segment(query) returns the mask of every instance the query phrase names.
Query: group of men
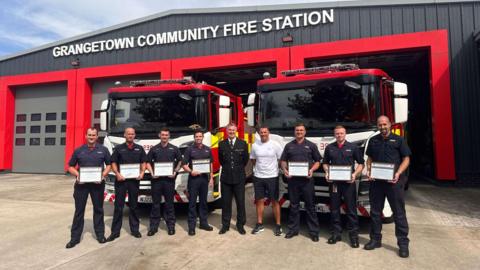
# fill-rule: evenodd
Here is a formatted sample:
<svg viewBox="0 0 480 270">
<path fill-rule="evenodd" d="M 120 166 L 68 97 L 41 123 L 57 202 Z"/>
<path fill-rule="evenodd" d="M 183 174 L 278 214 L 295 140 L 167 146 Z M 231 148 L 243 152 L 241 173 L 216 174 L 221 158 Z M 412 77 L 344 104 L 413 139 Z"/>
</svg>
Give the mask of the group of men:
<svg viewBox="0 0 480 270">
<path fill-rule="evenodd" d="M 275 219 L 274 236 L 282 235 L 279 198 L 279 177 L 281 173 L 288 184 L 289 214 L 285 238 L 291 239 L 300 233 L 300 201 L 304 202 L 310 239 L 315 242 L 319 242 L 319 224 L 314 202 L 315 192 L 314 172 L 323 166 L 326 181 L 330 183 L 330 203 L 332 234 L 327 244 L 334 244 L 341 240 L 342 229 L 340 215 L 341 204 L 345 202 L 351 248 L 359 248 L 356 181 L 360 178 L 365 162 L 360 147 L 346 140 L 346 129 L 342 126 L 335 127 L 334 134 L 336 141 L 325 148 L 323 160 L 316 144 L 306 139 L 306 127 L 301 122 L 295 126 L 295 139 L 285 145 L 283 150 L 280 144 L 270 139 L 269 127 L 261 126 L 258 131 L 260 138 L 252 146 L 249 155 L 247 143 L 236 136 L 238 127 L 232 123 L 226 126 L 227 138 L 219 143 L 218 159 L 222 167 L 220 182 L 223 202 L 222 211 L 222 224 L 218 234 L 229 232 L 232 214 L 232 202 L 234 197 L 237 208 L 236 228 L 241 235 L 246 234 L 245 187 L 245 168 L 249 160 L 253 162 L 255 200 L 258 220 L 251 234 L 257 234 L 264 230 L 263 219 L 265 200 L 270 200 Z M 175 192 L 175 179 L 181 168 L 188 174 L 189 209 L 188 214 L 188 235 L 195 235 L 197 219 L 197 197 L 199 209 L 199 228 L 208 231 L 214 230 L 207 220 L 207 197 L 209 186 L 213 185 L 213 159 L 211 149 L 202 143 L 204 135 L 202 131 L 194 131 L 194 143 L 186 149 L 183 157 L 177 147 L 169 143 L 170 133 L 166 127 L 159 132 L 160 143 L 153 147 L 147 155 L 142 146 L 134 143 L 135 133 L 134 128 L 127 128 L 124 133 L 125 143 L 116 146 L 111 157 L 105 147 L 97 144 L 98 131 L 91 127 L 86 134 L 87 144 L 76 149 L 69 163 L 69 172 L 77 178 L 74 188 L 75 211 L 71 232 L 71 239 L 65 247 L 71 248 L 79 243 L 83 228 L 83 219 L 88 193 L 92 199 L 94 210 L 94 226 L 98 243 L 116 240 L 120 235 L 125 198 L 128 192 L 130 232 L 135 237 L 140 238 L 139 221 L 136 211 L 140 179 L 144 177 L 145 169 L 151 173 L 152 207 L 150 217 L 150 224 L 147 235 L 153 237 L 159 230 L 161 201 L 164 196 L 164 217 L 169 235 L 175 234 L 175 216 L 173 203 Z M 370 184 L 371 223 L 370 240 L 363 248 L 369 250 L 381 247 L 382 212 L 386 198 L 392 208 L 400 257 L 409 257 L 408 224 L 405 211 L 404 189 L 407 179 L 405 172 L 408 168 L 411 152 L 403 138 L 391 133 L 391 121 L 384 115 L 377 119 L 378 134 L 370 139 L 366 152 L 368 158 L 366 162 L 367 173 Z M 79 167 L 103 167 L 101 177 L 105 178 L 111 169 L 115 175 L 115 205 L 110 237 L 104 237 L 103 204 L 104 181 L 85 183 L 80 182 Z M 373 162 L 395 164 L 394 176 L 388 181 L 376 181 L 371 174 Z M 351 178 L 347 181 L 331 181 L 329 166 L 351 166 Z M 126 178 L 122 173 L 122 166 L 138 164 L 139 172 L 136 178 Z M 171 175 L 155 176 L 156 163 L 171 164 Z M 293 170 L 293 163 L 304 164 L 308 171 L 300 177 Z"/>
</svg>

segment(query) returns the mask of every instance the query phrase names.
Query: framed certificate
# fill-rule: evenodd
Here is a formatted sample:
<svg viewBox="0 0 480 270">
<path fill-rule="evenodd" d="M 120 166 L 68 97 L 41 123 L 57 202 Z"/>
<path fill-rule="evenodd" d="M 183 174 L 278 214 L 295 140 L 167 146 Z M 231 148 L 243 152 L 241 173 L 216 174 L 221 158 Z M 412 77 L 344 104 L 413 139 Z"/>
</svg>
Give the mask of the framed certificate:
<svg viewBox="0 0 480 270">
<path fill-rule="evenodd" d="M 79 182 L 84 183 L 98 182 L 102 181 L 102 174 L 103 168 L 101 167 L 80 167 L 79 174 Z"/>
<path fill-rule="evenodd" d="M 349 165 L 329 165 L 328 172 L 329 176 L 329 180 L 334 181 L 350 181 L 352 176 L 352 167 Z"/>
<path fill-rule="evenodd" d="M 136 163 L 137 164 L 120 164 L 120 173 L 123 177 L 127 179 L 138 178 L 138 177 L 140 174 L 140 164 Z"/>
<path fill-rule="evenodd" d="M 208 159 L 195 159 L 197 160 L 192 160 L 192 170 L 201 173 L 210 173 L 210 160 Z"/>
<path fill-rule="evenodd" d="M 288 162 L 288 171 L 290 176 L 300 176 L 304 177 L 308 176 L 309 167 L 309 163 L 307 162 Z"/>
<path fill-rule="evenodd" d="M 371 177 L 375 179 L 376 180 L 385 180 L 389 181 L 394 179 L 395 164 L 391 163 L 389 163 L 373 162 L 371 165 Z"/>
<path fill-rule="evenodd" d="M 173 162 L 155 162 L 154 165 L 154 175 L 155 177 L 162 176 L 169 176 L 173 175 Z"/>
</svg>

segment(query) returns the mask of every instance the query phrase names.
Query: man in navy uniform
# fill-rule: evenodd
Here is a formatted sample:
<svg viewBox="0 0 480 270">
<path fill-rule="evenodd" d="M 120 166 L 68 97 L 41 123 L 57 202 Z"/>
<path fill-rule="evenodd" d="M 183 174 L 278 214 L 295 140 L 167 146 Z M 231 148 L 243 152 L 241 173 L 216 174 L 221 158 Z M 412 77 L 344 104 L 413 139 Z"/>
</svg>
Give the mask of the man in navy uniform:
<svg viewBox="0 0 480 270">
<path fill-rule="evenodd" d="M 84 215 L 89 193 L 94 207 L 93 220 L 94 228 L 97 240 L 101 244 L 106 242 L 104 234 L 105 230 L 104 219 L 103 201 L 104 197 L 104 189 L 105 185 L 103 179 L 107 176 L 110 169 L 110 155 L 107 148 L 97 143 L 98 135 L 97 129 L 93 128 L 89 128 L 86 133 L 87 144 L 85 144 L 75 150 L 69 162 L 68 172 L 76 177 L 73 196 L 75 201 L 75 212 L 71 228 L 71 240 L 67 243 L 66 248 L 72 248 L 80 242 L 84 224 Z M 89 183 L 84 183 L 80 182 L 80 176 L 79 172 L 81 167 L 99 167 L 103 168 L 101 178 L 98 182 Z"/>
<path fill-rule="evenodd" d="M 357 201 L 357 194 L 355 181 L 362 172 L 364 165 L 364 161 L 363 154 L 355 144 L 346 141 L 346 129 L 342 126 L 336 126 L 334 130 L 334 134 L 336 142 L 328 145 L 324 151 L 323 166 L 327 182 L 331 183 L 330 188 L 330 207 L 331 215 L 332 235 L 328 240 L 328 244 L 334 244 L 338 241 L 341 241 L 341 234 L 342 230 L 341 221 L 340 208 L 343 198 L 346 205 L 346 212 L 348 220 L 348 225 L 351 248 L 359 248 L 358 234 L 359 228 L 356 203 Z M 338 181 L 332 182 L 329 177 L 329 165 L 346 165 L 351 166 L 351 175 L 349 181 Z M 359 165 L 355 169 L 355 162 Z"/>
<path fill-rule="evenodd" d="M 131 235 L 137 238 L 141 238 L 141 234 L 139 231 L 139 219 L 137 215 L 137 204 L 139 189 L 139 181 L 143 178 L 147 159 L 146 154 L 142 146 L 138 145 L 134 141 L 136 134 L 134 128 L 126 128 L 124 134 L 126 142 L 115 147 L 112 157 L 112 169 L 116 176 L 115 187 L 115 194 L 114 213 L 112 223 L 111 234 L 107 239 L 107 241 L 112 241 L 119 237 L 122 225 L 123 211 L 127 192 L 128 192 L 129 220 Z M 128 164 L 129 166 L 138 165 L 139 171 L 139 175 L 135 178 L 126 178 L 122 173 L 122 166 Z"/>
<path fill-rule="evenodd" d="M 305 208 L 307 215 L 307 223 L 311 240 L 315 242 L 319 242 L 319 224 L 314 202 L 314 183 L 313 172 L 317 170 L 320 166 L 321 156 L 316 145 L 305 138 L 306 130 L 304 123 L 300 123 L 295 125 L 295 139 L 287 144 L 284 148 L 281 158 L 281 164 L 282 170 L 288 182 L 288 194 L 290 202 L 288 225 L 288 230 L 285 236 L 288 239 L 298 235 L 300 227 L 300 200 L 302 196 L 305 204 Z M 289 162 L 296 162 L 307 163 L 308 167 L 308 171 L 306 176 L 291 176 L 288 169 Z"/>
<path fill-rule="evenodd" d="M 221 189 L 223 201 L 222 216 L 222 227 L 219 232 L 219 234 L 224 234 L 229 230 L 232 213 L 232 200 L 234 196 L 237 208 L 237 217 L 236 226 L 239 233 L 243 235 L 246 233 L 244 226 L 246 222 L 245 197 L 245 177 L 246 179 L 245 168 L 249 160 L 248 147 L 246 142 L 236 137 L 237 127 L 234 123 L 230 123 L 226 127 L 228 138 L 219 143 L 219 151 L 218 153 L 219 161 L 222 167 L 221 180 Z"/>
<path fill-rule="evenodd" d="M 189 209 L 188 216 L 188 234 L 191 236 L 195 235 L 196 220 L 197 218 L 196 208 L 197 196 L 199 201 L 199 209 L 200 223 L 199 228 L 208 231 L 212 231 L 213 227 L 208 224 L 207 217 L 208 213 L 207 198 L 209 186 L 213 186 L 213 168 L 212 164 L 213 160 L 212 154 L 210 148 L 203 144 L 204 133 L 200 130 L 196 130 L 194 133 L 194 143 L 185 150 L 183 162 L 183 169 L 189 174 L 188 183 Z M 202 167 L 209 166 L 210 170 L 199 171 L 195 169 L 195 164 Z M 208 166 L 204 164 L 208 162 Z"/>
<path fill-rule="evenodd" d="M 404 193 L 405 185 L 408 179 L 405 174 L 410 162 L 411 151 L 403 138 L 391 133 L 391 122 L 387 116 L 380 116 L 377 120 L 377 126 L 380 133 L 370 139 L 366 153 L 368 155 L 367 164 L 367 170 L 370 182 L 370 189 L 369 193 L 371 208 L 371 223 L 370 240 L 363 248 L 369 250 L 381 247 L 382 233 L 382 213 L 384 206 L 385 198 L 387 198 L 392 209 L 395 226 L 395 234 L 397 238 L 397 243 L 399 247 L 399 256 L 406 259 L 409 255 L 409 241 L 408 236 L 409 228 L 406 215 Z M 393 179 L 389 181 L 378 180 L 371 178 L 371 172 L 372 162 L 381 162 L 394 164 L 395 169 Z"/>
<path fill-rule="evenodd" d="M 177 174 L 180 169 L 182 160 L 180 151 L 177 147 L 169 143 L 170 133 L 169 128 L 163 128 L 159 133 L 160 143 L 151 148 L 147 156 L 147 168 L 152 176 L 151 184 L 152 200 L 153 201 L 150 216 L 150 227 L 147 236 L 153 236 L 156 232 L 157 234 L 160 221 L 160 210 L 162 195 L 165 199 L 164 208 L 164 217 L 169 235 L 175 235 L 175 221 L 176 223 L 174 208 L 175 182 Z M 154 165 L 156 162 L 167 163 L 171 163 L 172 175 L 168 176 L 161 176 L 155 177 Z"/>
</svg>

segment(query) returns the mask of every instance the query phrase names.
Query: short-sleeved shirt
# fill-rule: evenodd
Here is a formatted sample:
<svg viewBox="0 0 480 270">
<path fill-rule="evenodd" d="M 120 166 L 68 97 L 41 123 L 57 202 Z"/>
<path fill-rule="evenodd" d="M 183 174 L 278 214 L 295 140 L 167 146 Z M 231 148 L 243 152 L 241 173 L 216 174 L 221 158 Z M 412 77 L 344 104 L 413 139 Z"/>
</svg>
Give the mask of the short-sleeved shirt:
<svg viewBox="0 0 480 270">
<path fill-rule="evenodd" d="M 281 158 L 282 161 L 307 162 L 309 162 L 310 167 L 316 162 L 320 162 L 322 158 L 317 146 L 312 142 L 306 139 L 302 143 L 298 143 L 294 140 L 286 144 L 283 151 Z"/>
<path fill-rule="evenodd" d="M 404 157 L 411 155 L 411 151 L 406 142 L 403 138 L 397 135 L 391 133 L 388 137 L 384 139 L 382 135 L 379 134 L 371 138 L 368 145 L 366 153 L 372 160 L 374 162 L 380 162 L 391 163 L 395 164 L 395 168 L 397 169 L 401 163 Z"/>
<path fill-rule="evenodd" d="M 323 159 L 323 163 L 327 164 L 336 165 L 351 165 L 354 170 L 355 160 L 359 164 L 364 164 L 363 154 L 358 146 L 352 143 L 345 141 L 343 145 L 340 147 L 337 142 L 327 145 L 325 150 Z"/>
<path fill-rule="evenodd" d="M 205 145 L 202 144 L 202 147 L 200 148 L 194 144 L 193 144 L 186 149 L 184 153 L 183 163 L 185 164 L 189 164 L 190 169 L 192 169 L 192 160 L 203 159 L 209 159 L 211 164 L 213 161 L 213 157 L 211 151 L 211 149 Z M 200 175 L 196 177 L 206 177 L 209 175 L 203 174 Z M 194 177 L 190 175 L 189 178 L 194 178 Z"/>
<path fill-rule="evenodd" d="M 115 147 L 111 159 L 112 163 L 123 164 L 131 164 L 142 163 L 147 162 L 147 157 L 145 151 L 142 146 L 139 145 L 134 143 L 132 147 L 130 149 L 127 144 L 126 142 Z"/>
<path fill-rule="evenodd" d="M 179 162 L 183 161 L 182 160 L 182 157 L 178 147 L 175 146 L 169 143 L 164 147 L 161 143 L 159 143 L 150 149 L 147 156 L 147 160 L 149 163 L 160 162 L 173 162 L 175 167 Z"/>
<path fill-rule="evenodd" d="M 105 165 L 111 165 L 111 158 L 108 149 L 102 145 L 96 143 L 93 148 L 89 148 L 86 143 L 75 150 L 69 162 L 69 166 L 74 167 L 77 165 L 80 167 L 103 167 L 105 163 Z"/>
<path fill-rule="evenodd" d="M 255 165 L 253 169 L 254 176 L 258 178 L 271 178 L 279 176 L 278 161 L 281 157 L 282 153 L 282 148 L 279 143 L 274 141 L 270 140 L 264 143 L 260 140 L 257 140 L 252 146 L 250 155 L 250 159 L 255 159 Z"/>
</svg>

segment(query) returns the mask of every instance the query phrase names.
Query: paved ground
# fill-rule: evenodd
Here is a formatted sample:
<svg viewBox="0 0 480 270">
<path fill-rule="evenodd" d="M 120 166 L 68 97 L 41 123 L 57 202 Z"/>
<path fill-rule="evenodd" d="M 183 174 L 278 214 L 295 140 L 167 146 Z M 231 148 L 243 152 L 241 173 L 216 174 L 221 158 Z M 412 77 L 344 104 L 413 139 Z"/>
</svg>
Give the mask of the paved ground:
<svg viewBox="0 0 480 270">
<path fill-rule="evenodd" d="M 97 243 L 93 236 L 91 203 L 87 207 L 84 236 L 81 243 L 71 250 L 63 248 L 69 239 L 71 222 L 73 214 L 72 182 L 67 176 L 52 175 L 0 174 L 0 269 L 260 269 L 452 269 L 480 269 L 480 189 L 468 189 L 437 187 L 421 182 L 411 184 L 407 197 L 407 215 L 410 223 L 411 255 L 409 259 L 398 258 L 393 224 L 384 225 L 384 248 L 368 251 L 350 248 L 345 242 L 332 246 L 325 243 L 328 237 L 328 217 L 321 217 L 320 243 L 313 243 L 305 234 L 290 240 L 273 236 L 271 210 L 266 211 L 266 229 L 262 234 L 240 236 L 233 228 L 225 235 L 219 236 L 220 210 L 212 212 L 208 221 L 215 226 L 214 232 L 197 231 L 196 237 L 189 237 L 186 232 L 186 210 L 178 210 L 177 235 L 167 236 L 163 223 L 160 233 L 152 237 L 147 237 L 148 209 L 141 209 L 141 232 L 145 236 L 138 240 L 127 234 L 128 222 L 124 223 L 121 237 L 114 242 L 101 245 Z M 251 230 L 255 222 L 254 205 L 247 205 L 247 230 Z M 360 240 L 362 245 L 368 241 L 368 220 L 362 220 Z M 112 218 L 113 207 L 105 203 L 106 215 L 107 237 Z M 250 187 L 247 198 L 253 199 Z"/>
</svg>

